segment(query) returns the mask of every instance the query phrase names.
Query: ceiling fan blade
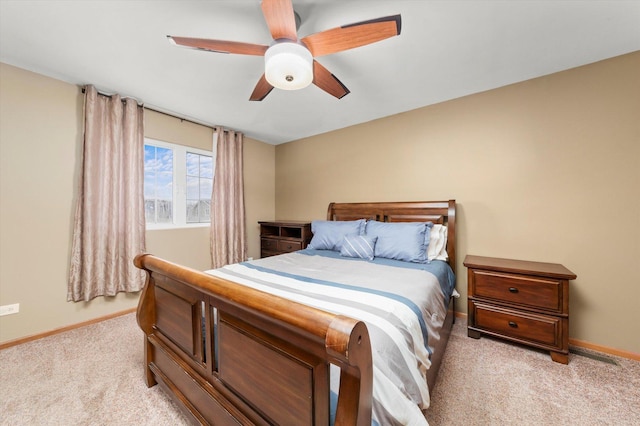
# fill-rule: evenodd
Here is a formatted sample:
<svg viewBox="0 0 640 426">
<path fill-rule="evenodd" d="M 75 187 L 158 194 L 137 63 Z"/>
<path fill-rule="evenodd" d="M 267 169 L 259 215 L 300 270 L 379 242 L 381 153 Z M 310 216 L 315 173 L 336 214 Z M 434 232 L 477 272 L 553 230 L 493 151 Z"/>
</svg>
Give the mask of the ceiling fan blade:
<svg viewBox="0 0 640 426">
<path fill-rule="evenodd" d="M 294 11 L 291 0 L 263 0 L 261 5 L 264 16 L 272 36 L 274 40 L 285 38 L 290 40 L 297 41 L 297 32 Z"/>
<path fill-rule="evenodd" d="M 221 53 L 228 53 L 250 55 L 263 56 L 269 46 L 246 43 L 229 41 L 206 39 L 182 37 L 166 36 L 170 41 L 177 45 L 204 50 Z"/>
<path fill-rule="evenodd" d="M 362 46 L 380 41 L 400 34 L 401 28 L 401 15 L 395 15 L 351 24 L 310 35 L 301 39 L 301 42 L 305 44 L 314 57 L 326 55 Z"/>
<path fill-rule="evenodd" d="M 318 87 L 335 97 L 340 99 L 350 93 L 349 89 L 336 77 L 328 70 L 318 62 L 314 60 L 313 65 L 314 76 L 313 83 Z"/>
<path fill-rule="evenodd" d="M 270 83 L 268 83 L 264 74 L 263 74 L 255 87 L 253 92 L 250 97 L 250 101 L 261 101 L 272 91 L 273 87 Z"/>
</svg>

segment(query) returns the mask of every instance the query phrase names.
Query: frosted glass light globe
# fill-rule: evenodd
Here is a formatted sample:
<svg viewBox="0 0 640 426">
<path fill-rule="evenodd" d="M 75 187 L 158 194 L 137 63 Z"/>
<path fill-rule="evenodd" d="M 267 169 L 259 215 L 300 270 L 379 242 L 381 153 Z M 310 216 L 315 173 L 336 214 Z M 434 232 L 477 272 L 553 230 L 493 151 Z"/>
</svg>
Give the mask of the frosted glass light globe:
<svg viewBox="0 0 640 426">
<path fill-rule="evenodd" d="M 309 50 L 300 44 L 293 42 L 286 41 L 277 43 L 268 48 L 265 54 L 265 78 L 271 85 L 277 88 L 287 90 L 294 90 L 301 89 L 308 86 L 313 80 L 313 58 Z"/>
</svg>

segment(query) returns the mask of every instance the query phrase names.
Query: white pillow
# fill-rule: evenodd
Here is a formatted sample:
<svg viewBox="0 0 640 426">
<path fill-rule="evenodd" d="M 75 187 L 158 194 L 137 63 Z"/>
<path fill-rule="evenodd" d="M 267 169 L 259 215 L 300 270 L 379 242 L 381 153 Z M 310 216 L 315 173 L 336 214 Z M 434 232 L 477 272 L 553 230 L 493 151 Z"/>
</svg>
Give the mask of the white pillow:
<svg viewBox="0 0 640 426">
<path fill-rule="evenodd" d="M 447 261 L 448 259 L 448 254 L 446 250 L 447 248 L 448 231 L 448 227 L 444 226 L 442 226 L 441 235 L 443 241 L 442 246 L 439 253 L 435 258 L 436 260 L 440 260 Z"/>
<path fill-rule="evenodd" d="M 430 238 L 427 254 L 428 260 L 442 260 L 446 261 L 448 259 L 448 255 L 446 251 L 447 239 L 448 232 L 446 226 L 439 224 L 435 224 L 431 229 Z"/>
</svg>

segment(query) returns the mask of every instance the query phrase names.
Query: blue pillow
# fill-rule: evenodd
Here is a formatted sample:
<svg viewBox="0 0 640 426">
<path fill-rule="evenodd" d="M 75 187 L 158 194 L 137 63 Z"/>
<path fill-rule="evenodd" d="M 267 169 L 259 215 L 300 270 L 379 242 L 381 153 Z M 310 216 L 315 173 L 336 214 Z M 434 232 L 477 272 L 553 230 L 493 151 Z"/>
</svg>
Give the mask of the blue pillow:
<svg viewBox="0 0 640 426">
<path fill-rule="evenodd" d="M 430 233 L 430 229 L 434 224 L 430 222 L 422 223 L 406 222 L 408 223 L 392 223 L 373 221 L 368 221 L 366 227 L 366 235 L 378 238 L 374 250 L 374 256 L 387 258 L 416 263 L 427 263 L 427 251 Z"/>
<path fill-rule="evenodd" d="M 377 239 L 375 236 L 359 235 L 346 235 L 344 239 L 340 253 L 341 256 L 366 259 L 369 260 L 374 260 L 374 249 Z"/>
<path fill-rule="evenodd" d="M 307 247 L 319 250 L 329 250 L 340 251 L 345 235 L 359 235 L 363 234 L 366 221 L 363 219 L 352 221 L 312 221 L 311 225 L 313 236 L 311 241 Z"/>
</svg>

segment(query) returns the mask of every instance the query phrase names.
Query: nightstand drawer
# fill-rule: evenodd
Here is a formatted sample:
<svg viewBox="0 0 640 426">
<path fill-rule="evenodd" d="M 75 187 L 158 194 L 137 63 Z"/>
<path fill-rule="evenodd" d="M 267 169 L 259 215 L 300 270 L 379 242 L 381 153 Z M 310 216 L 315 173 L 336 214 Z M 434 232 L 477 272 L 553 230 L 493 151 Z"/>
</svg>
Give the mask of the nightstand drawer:
<svg viewBox="0 0 640 426">
<path fill-rule="evenodd" d="M 557 317 L 525 313 L 502 308 L 495 306 L 471 302 L 475 328 L 520 340 L 525 340 L 533 343 L 545 345 L 552 347 L 561 347 L 561 339 L 562 319 Z"/>
<path fill-rule="evenodd" d="M 274 252 L 278 250 L 278 241 L 277 239 L 269 238 L 261 238 L 261 249 L 267 251 L 274 251 Z"/>
<path fill-rule="evenodd" d="M 285 240 L 281 240 L 279 241 L 278 242 L 278 251 L 285 253 L 296 251 L 302 249 L 302 242 L 290 241 Z"/>
<path fill-rule="evenodd" d="M 471 270 L 471 277 L 472 293 L 474 297 L 490 299 L 496 301 L 513 303 L 534 308 L 539 308 L 561 313 L 563 309 L 562 300 L 562 285 L 559 280 L 497 272 L 478 270 Z"/>
</svg>

